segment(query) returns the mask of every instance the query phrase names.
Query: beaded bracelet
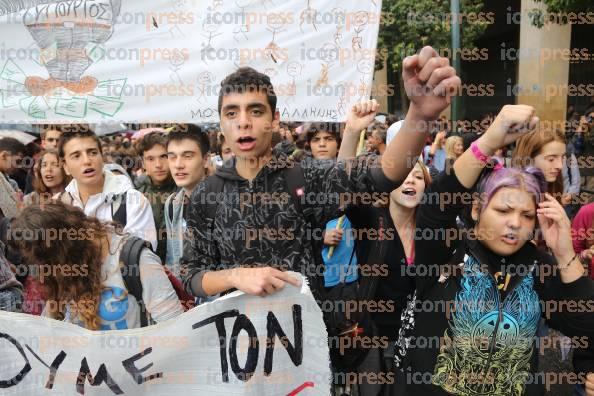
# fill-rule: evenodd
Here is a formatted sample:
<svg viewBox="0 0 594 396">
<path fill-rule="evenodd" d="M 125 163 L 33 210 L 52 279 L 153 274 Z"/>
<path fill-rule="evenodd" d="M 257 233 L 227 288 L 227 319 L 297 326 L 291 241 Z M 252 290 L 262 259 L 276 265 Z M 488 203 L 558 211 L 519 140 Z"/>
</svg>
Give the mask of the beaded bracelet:
<svg viewBox="0 0 594 396">
<path fill-rule="evenodd" d="M 563 270 L 568 268 L 573 261 L 577 258 L 579 254 L 577 252 L 572 259 L 564 266 L 562 267 L 558 265 L 557 266 L 558 269 Z"/>
</svg>

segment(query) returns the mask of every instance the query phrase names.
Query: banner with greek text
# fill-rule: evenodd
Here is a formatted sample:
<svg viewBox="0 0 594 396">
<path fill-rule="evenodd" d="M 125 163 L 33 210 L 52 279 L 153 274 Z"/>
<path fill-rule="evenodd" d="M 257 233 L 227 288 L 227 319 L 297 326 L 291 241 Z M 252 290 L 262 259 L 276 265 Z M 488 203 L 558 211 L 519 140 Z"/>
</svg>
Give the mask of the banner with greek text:
<svg viewBox="0 0 594 396">
<path fill-rule="evenodd" d="M 370 96 L 378 32 L 381 19 L 381 0 L 305 0 L 291 1 L 269 0 L 67 0 L 1 0 L 0 6 L 0 123 L 86 122 L 218 122 L 217 101 L 221 80 L 240 66 L 250 66 L 268 75 L 275 87 L 282 121 L 343 121 L 350 104 Z"/>
<path fill-rule="evenodd" d="M 289 285 L 276 294 L 264 298 L 250 296 L 237 292 L 197 307 L 172 320 L 141 329 L 114 331 L 89 331 L 75 325 L 31 315 L 0 312 L 0 394 L 5 395 L 144 395 L 148 396 L 223 395 L 329 395 L 330 373 L 327 335 L 320 311 L 305 281 L 301 289 Z"/>
</svg>

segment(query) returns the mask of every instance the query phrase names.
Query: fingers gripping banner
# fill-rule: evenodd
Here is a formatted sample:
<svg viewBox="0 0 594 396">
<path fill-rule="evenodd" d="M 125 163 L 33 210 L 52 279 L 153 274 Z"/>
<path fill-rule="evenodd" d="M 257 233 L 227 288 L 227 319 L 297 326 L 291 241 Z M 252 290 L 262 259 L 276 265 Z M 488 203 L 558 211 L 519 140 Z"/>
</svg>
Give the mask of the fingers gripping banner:
<svg viewBox="0 0 594 396">
<path fill-rule="evenodd" d="M 217 102 L 221 79 L 240 66 L 250 66 L 270 76 L 279 98 L 278 108 L 284 121 L 343 121 L 350 104 L 370 96 L 379 26 L 381 18 L 381 0 L 298 0 L 292 1 L 270 0 L 126 0 L 0 0 L 0 90 L 0 122 L 136 122 L 149 121 L 214 122 L 218 121 Z"/>
<path fill-rule="evenodd" d="M 320 311 L 305 281 L 301 289 L 290 286 L 267 298 L 249 296 L 237 292 L 197 307 L 172 320 L 142 329 L 115 331 L 90 331 L 71 324 L 29 315 L 0 312 L 0 394 L 5 395 L 173 395 L 177 396 L 194 395 L 329 395 L 330 374 L 327 335 Z"/>
</svg>

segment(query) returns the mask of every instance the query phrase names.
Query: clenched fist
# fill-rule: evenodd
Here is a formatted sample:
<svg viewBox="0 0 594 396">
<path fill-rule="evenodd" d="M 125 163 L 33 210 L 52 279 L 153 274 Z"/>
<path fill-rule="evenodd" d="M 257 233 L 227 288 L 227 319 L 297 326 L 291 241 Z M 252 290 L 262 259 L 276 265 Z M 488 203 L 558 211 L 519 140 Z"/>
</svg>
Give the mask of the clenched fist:
<svg viewBox="0 0 594 396">
<path fill-rule="evenodd" d="M 496 150 L 514 142 L 524 134 L 535 129 L 538 123 L 539 119 L 534 116 L 535 109 L 531 106 L 525 105 L 506 105 L 501 110 L 491 125 L 479 140 L 481 151 L 487 155 L 492 155 Z"/>
<path fill-rule="evenodd" d="M 417 55 L 406 57 L 403 62 L 403 69 L 402 74 L 405 88 L 407 95 L 411 102 L 411 108 L 417 112 L 424 118 L 428 120 L 435 120 L 439 115 L 449 104 L 449 97 L 454 94 L 459 88 L 461 84 L 460 78 L 456 75 L 456 71 L 449 63 L 449 59 L 445 57 L 441 57 L 432 47 L 426 46 Z"/>
</svg>

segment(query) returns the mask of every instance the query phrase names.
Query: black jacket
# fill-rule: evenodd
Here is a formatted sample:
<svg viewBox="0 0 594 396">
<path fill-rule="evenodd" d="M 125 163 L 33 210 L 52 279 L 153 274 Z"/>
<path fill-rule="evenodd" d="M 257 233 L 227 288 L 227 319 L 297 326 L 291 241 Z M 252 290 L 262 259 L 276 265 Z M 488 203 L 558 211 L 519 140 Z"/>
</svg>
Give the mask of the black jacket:
<svg viewBox="0 0 594 396">
<path fill-rule="evenodd" d="M 404 248 L 387 207 L 378 208 L 371 205 L 350 206 L 346 213 L 351 222 L 355 238 L 355 242 L 359 272 L 359 279 L 365 276 L 377 277 L 375 289 L 375 293 L 368 299 L 375 303 L 369 309 L 375 327 L 374 336 L 386 337 L 390 340 L 396 340 L 399 332 L 402 311 L 415 290 L 414 278 L 407 275 L 408 269 Z M 376 257 L 377 263 L 371 263 L 370 258 L 373 252 L 383 251 L 382 257 Z"/>
<path fill-rule="evenodd" d="M 193 192 L 190 201 L 182 267 L 185 288 L 190 293 L 200 296 L 205 296 L 200 286 L 203 272 L 243 266 L 268 266 L 300 272 L 309 277 L 321 276 L 324 270 L 316 264 L 313 242 L 323 240 L 322 231 L 329 220 L 339 217 L 349 200 L 368 194 L 371 199 L 382 192 L 389 192 L 399 185 L 386 178 L 379 164 L 379 156 L 362 157 L 346 162 L 307 160 L 300 163 L 305 183 L 299 210 L 288 191 L 284 168 L 294 165 L 285 155 L 275 150 L 271 161 L 261 169 L 255 179 L 248 181 L 237 174 L 234 161 L 227 161 L 224 167 L 217 170 L 216 176 L 224 178 L 223 199 L 217 202 L 215 219 L 212 226 L 205 221 L 207 200 L 217 199 L 206 192 L 207 180 L 200 183 Z"/>
<path fill-rule="evenodd" d="M 431 185 L 427 192 L 427 202 L 419 208 L 416 226 L 423 230 L 431 230 L 415 241 L 415 256 L 417 298 L 414 338 L 405 360 L 404 395 L 539 395 L 543 389 L 534 376 L 535 337 L 539 319 L 545 317 L 549 326 L 557 329 L 569 337 L 587 337 L 594 342 L 594 314 L 588 306 L 594 299 L 594 282 L 585 276 L 569 284 L 562 284 L 557 272 L 552 271 L 555 261 L 551 256 L 538 250 L 532 243 L 527 243 L 514 255 L 507 257 L 498 256 L 488 250 L 478 241 L 465 237 L 458 243 L 446 243 L 447 230 L 456 230 L 456 218 L 464 207 L 461 193 L 470 195 L 471 191 L 461 186 L 453 171 L 450 175 L 443 173 Z M 439 196 L 442 200 L 446 193 L 459 193 L 456 204 L 445 204 L 433 198 Z M 497 272 L 513 275 L 507 286 L 494 277 Z M 564 299 L 575 307 L 568 309 L 558 303 Z"/>
</svg>

